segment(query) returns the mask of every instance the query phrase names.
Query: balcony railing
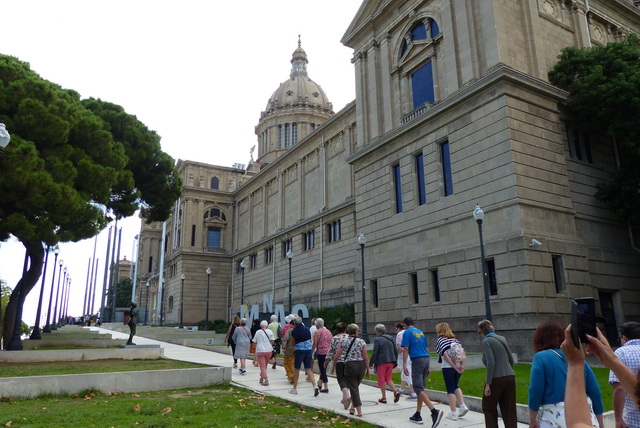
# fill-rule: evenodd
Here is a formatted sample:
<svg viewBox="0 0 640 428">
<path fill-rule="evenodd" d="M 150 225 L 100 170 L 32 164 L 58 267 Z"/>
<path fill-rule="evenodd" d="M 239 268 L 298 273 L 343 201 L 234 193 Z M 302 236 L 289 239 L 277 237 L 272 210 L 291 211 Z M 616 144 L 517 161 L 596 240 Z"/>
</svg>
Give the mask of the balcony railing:
<svg viewBox="0 0 640 428">
<path fill-rule="evenodd" d="M 405 115 L 401 118 L 401 124 L 405 124 L 413 120 L 423 114 L 429 109 L 433 106 L 433 104 L 428 102 L 426 102 L 420 106 L 409 113 Z"/>
</svg>

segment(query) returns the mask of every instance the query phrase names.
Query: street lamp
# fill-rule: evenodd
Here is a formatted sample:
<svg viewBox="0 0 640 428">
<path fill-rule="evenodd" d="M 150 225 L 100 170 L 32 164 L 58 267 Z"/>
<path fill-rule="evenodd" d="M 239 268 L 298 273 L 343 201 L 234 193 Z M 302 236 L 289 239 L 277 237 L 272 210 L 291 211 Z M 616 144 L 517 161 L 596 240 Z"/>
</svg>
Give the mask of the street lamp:
<svg viewBox="0 0 640 428">
<path fill-rule="evenodd" d="M 365 273 L 364 250 L 366 238 L 363 232 L 361 232 L 357 239 L 361 249 L 361 265 L 362 271 L 361 275 L 362 287 L 362 329 L 361 334 L 363 339 L 366 343 L 370 343 L 367 331 L 367 316 L 366 312 Z"/>
<path fill-rule="evenodd" d="M 246 259 L 242 259 L 241 263 L 240 264 L 242 274 L 241 279 L 241 317 L 244 317 L 244 282 L 245 270 L 247 263 L 246 264 Z"/>
<path fill-rule="evenodd" d="M 205 321 L 204 330 L 208 330 L 209 316 L 209 303 L 210 283 L 210 276 L 212 271 L 210 267 L 209 266 L 206 270 L 207 276 L 207 287 L 206 304 L 206 308 Z"/>
<path fill-rule="evenodd" d="M 482 225 L 484 216 L 484 212 L 478 204 L 477 204 L 473 212 L 473 216 L 476 221 L 478 225 L 479 235 L 480 240 L 481 260 L 483 280 L 484 292 L 485 303 L 486 319 L 492 322 L 492 317 L 491 308 L 488 277 L 486 270 L 486 266 L 483 240 Z"/>
<path fill-rule="evenodd" d="M 44 333 L 51 333 L 50 317 L 53 295 L 55 279 L 55 269 L 57 262 L 58 255 L 60 250 L 58 244 L 54 249 L 54 253 L 55 257 L 54 261 L 52 277 L 50 297 L 49 302 L 47 314 L 47 320 L 45 326 L 43 330 Z"/>
<path fill-rule="evenodd" d="M 30 337 L 31 340 L 41 340 L 41 335 L 40 323 L 42 303 L 45 285 L 45 280 L 49 254 L 50 250 L 50 246 L 47 246 L 42 277 L 41 287 L 38 304 L 36 316 L 35 325 L 31 334 Z"/>
<path fill-rule="evenodd" d="M 148 308 L 149 296 L 149 292 L 150 282 L 148 281 L 146 281 L 146 297 L 145 312 L 145 316 L 144 325 L 149 325 L 147 324 L 148 318 L 148 314 L 149 306 Z"/>
<path fill-rule="evenodd" d="M 180 318 L 180 324 L 179 328 L 183 329 L 183 316 L 184 296 L 184 281 L 186 277 L 184 273 L 180 275 L 181 281 L 181 299 Z"/>
<path fill-rule="evenodd" d="M 291 315 L 292 311 L 292 273 L 291 275 L 292 270 L 291 270 L 293 254 L 290 248 L 286 254 L 287 259 L 288 257 L 288 264 L 289 270 L 288 268 L 289 278 L 289 291 L 288 296 L 289 312 Z"/>
<path fill-rule="evenodd" d="M 0 123 L 0 155 L 2 154 L 4 150 L 8 145 L 10 141 L 10 135 L 8 131 L 7 131 L 4 123 Z"/>
<path fill-rule="evenodd" d="M 58 282 L 56 288 L 56 297 L 54 306 L 53 311 L 53 316 L 51 320 L 51 324 L 50 326 L 51 330 L 57 330 L 57 320 L 56 322 L 57 314 L 58 298 L 60 286 L 60 284 L 62 276 L 62 269 L 64 262 L 61 258 L 59 261 Z M 66 267 L 65 269 L 65 274 L 66 272 Z"/>
<path fill-rule="evenodd" d="M 56 307 L 54 313 L 54 321 L 57 320 L 55 326 L 58 328 L 62 326 L 60 320 L 58 316 L 58 308 L 60 311 L 60 316 L 62 312 L 62 300 L 65 286 L 67 280 L 68 268 L 65 266 L 63 270 L 64 275 L 62 283 L 62 290 L 60 290 L 60 284 L 58 284 L 58 288 L 56 294 Z M 60 293 L 60 304 L 58 304 L 58 293 Z"/>
</svg>

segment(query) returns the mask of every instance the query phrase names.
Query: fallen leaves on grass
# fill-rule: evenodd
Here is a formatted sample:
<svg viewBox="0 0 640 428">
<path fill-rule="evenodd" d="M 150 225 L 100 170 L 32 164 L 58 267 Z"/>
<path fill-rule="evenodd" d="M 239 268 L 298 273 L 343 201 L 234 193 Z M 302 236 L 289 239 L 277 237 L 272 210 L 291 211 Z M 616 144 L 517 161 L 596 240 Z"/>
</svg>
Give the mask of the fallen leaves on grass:
<svg viewBox="0 0 640 428">
<path fill-rule="evenodd" d="M 133 408 L 133 410 L 134 412 L 139 413 L 141 410 L 141 406 L 138 404 L 136 404 Z"/>
<path fill-rule="evenodd" d="M 167 407 L 163 409 L 160 413 L 162 415 L 164 415 L 169 413 L 173 410 L 172 409 L 171 407 Z"/>
<path fill-rule="evenodd" d="M 88 394 L 82 399 L 87 400 L 91 400 L 95 395 L 94 393 L 90 393 Z"/>
<path fill-rule="evenodd" d="M 2 397 L 1 401 L 4 402 L 10 402 L 14 401 L 14 399 L 10 397 Z"/>
<path fill-rule="evenodd" d="M 12 421 L 8 421 L 4 426 L 6 427 L 10 427 L 12 425 Z"/>
<path fill-rule="evenodd" d="M 244 399 L 239 399 L 241 400 L 238 400 L 240 407 L 246 407 L 246 405 L 244 401 Z"/>
</svg>

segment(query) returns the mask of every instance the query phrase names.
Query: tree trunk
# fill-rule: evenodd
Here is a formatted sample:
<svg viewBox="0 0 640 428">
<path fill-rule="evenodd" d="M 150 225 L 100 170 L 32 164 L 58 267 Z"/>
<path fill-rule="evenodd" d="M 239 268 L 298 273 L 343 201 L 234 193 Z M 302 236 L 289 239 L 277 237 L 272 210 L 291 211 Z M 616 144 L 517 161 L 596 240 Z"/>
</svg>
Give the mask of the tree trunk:
<svg viewBox="0 0 640 428">
<path fill-rule="evenodd" d="M 12 293 L 4 314 L 4 333 L 3 337 L 5 346 L 8 344 L 13 334 L 16 312 L 20 307 L 20 314 L 26 298 L 36 284 L 42 273 L 44 256 L 44 247 L 42 242 L 38 241 L 21 241 L 26 249 L 29 260 L 29 268 L 16 285 Z"/>
</svg>

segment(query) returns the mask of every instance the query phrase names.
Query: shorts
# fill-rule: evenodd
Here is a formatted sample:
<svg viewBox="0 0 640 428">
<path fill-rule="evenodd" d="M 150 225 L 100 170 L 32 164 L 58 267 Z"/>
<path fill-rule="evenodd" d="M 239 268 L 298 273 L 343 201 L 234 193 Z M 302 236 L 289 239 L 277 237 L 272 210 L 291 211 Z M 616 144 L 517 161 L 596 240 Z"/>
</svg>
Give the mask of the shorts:
<svg viewBox="0 0 640 428">
<path fill-rule="evenodd" d="M 418 395 L 423 391 L 424 391 L 428 375 L 429 375 L 430 357 L 419 357 L 412 359 L 412 371 L 411 373 L 414 392 Z"/>
<path fill-rule="evenodd" d="M 305 370 L 312 370 L 312 350 L 294 350 L 294 370 L 300 370 L 302 365 L 304 365 Z"/>
<path fill-rule="evenodd" d="M 455 390 L 459 388 L 458 384 L 461 374 L 453 368 L 442 368 L 442 373 L 444 380 L 446 388 L 448 394 L 454 394 Z"/>
</svg>

